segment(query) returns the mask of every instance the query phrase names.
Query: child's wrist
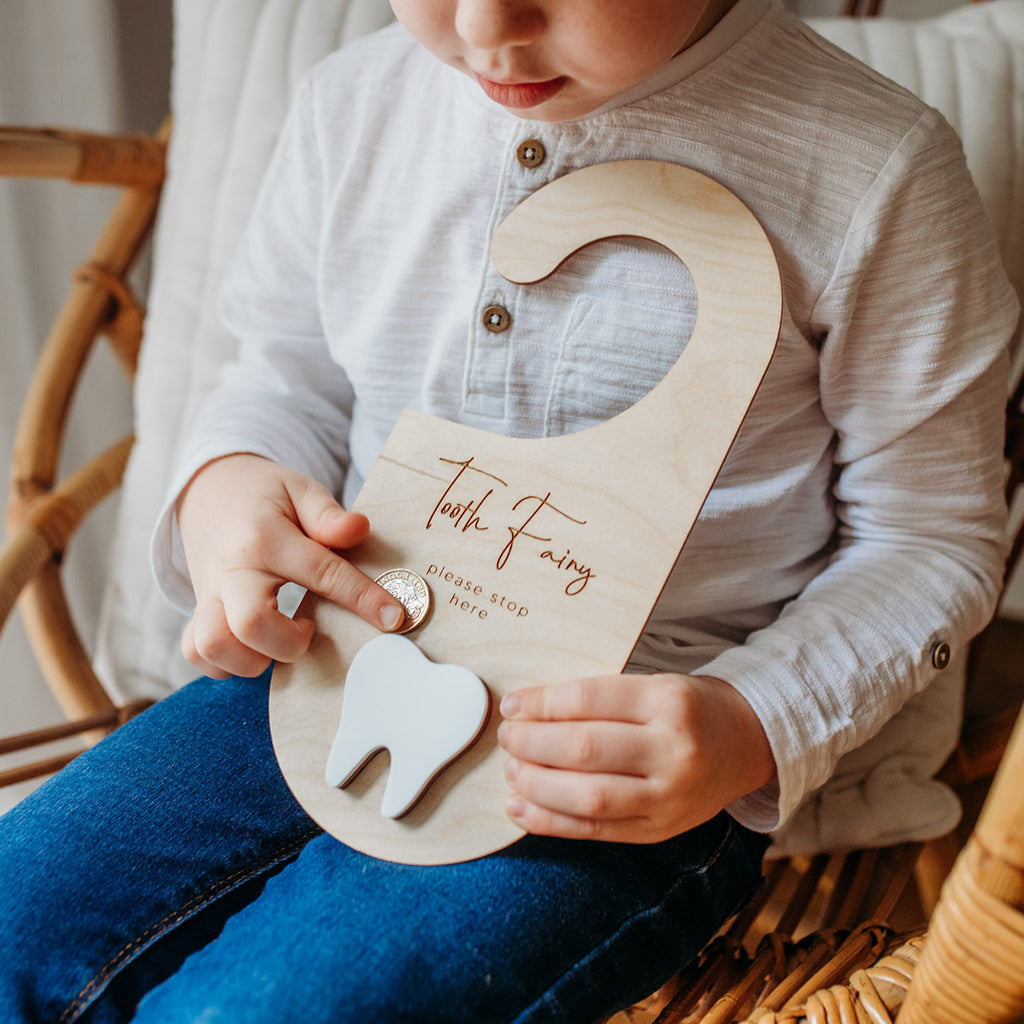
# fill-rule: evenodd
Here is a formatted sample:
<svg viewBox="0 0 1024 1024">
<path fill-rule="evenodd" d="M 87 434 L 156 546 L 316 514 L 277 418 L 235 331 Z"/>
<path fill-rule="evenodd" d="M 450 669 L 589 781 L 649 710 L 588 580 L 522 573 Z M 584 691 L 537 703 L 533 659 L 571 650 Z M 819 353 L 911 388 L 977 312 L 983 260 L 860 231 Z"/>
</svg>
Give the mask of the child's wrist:
<svg viewBox="0 0 1024 1024">
<path fill-rule="evenodd" d="M 711 676 L 690 677 L 712 685 L 718 698 L 716 702 L 722 717 L 717 727 L 723 731 L 736 769 L 736 780 L 742 779 L 742 793 L 737 794 L 737 798 L 759 789 L 771 782 L 778 774 L 769 739 L 763 725 L 753 708 L 740 691 L 725 680 Z"/>
</svg>

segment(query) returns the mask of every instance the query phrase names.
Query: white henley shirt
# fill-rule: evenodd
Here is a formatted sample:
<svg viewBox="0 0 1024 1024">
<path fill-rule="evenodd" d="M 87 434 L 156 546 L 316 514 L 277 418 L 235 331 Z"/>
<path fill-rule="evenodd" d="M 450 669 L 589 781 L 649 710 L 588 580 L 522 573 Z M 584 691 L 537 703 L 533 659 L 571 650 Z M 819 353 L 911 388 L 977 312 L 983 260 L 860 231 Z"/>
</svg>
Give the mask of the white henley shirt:
<svg viewBox="0 0 1024 1024">
<path fill-rule="evenodd" d="M 686 165 L 721 181 L 753 210 L 773 245 L 783 281 L 784 309 L 779 347 L 756 399 L 631 661 L 630 671 L 704 672 L 727 680 L 748 699 L 765 727 L 778 767 L 778 781 L 729 808 L 742 823 L 765 832 L 790 822 L 792 849 L 935 835 L 956 822 L 956 801 L 928 778 L 956 736 L 955 697 L 933 681 L 936 644 L 958 651 L 992 614 L 1005 554 L 1001 446 L 1006 344 L 1018 310 L 954 133 L 935 111 L 822 40 L 774 0 L 742 0 L 716 28 L 641 85 L 587 116 L 560 124 L 522 120 L 489 101 L 469 79 L 427 55 L 397 25 L 337 52 L 306 76 L 290 113 L 219 307 L 241 347 L 196 422 L 153 545 L 156 571 L 164 591 L 183 608 L 193 600 L 171 510 L 173 498 L 201 464 L 232 451 L 256 452 L 312 474 L 351 502 L 403 406 L 511 436 L 540 436 L 579 430 L 620 412 L 657 383 L 685 347 L 698 301 L 684 265 L 652 242 L 609 240 L 580 251 L 545 282 L 520 287 L 501 279 L 486 254 L 494 228 L 528 193 L 576 168 L 612 159 L 657 159 Z M 484 329 L 480 312 L 493 304 L 509 310 L 512 327 L 497 335 Z M 516 150 L 528 138 L 543 144 L 543 162 L 524 167 Z M 829 777 L 843 779 L 841 797 L 825 797 Z M 916 726 L 897 724 L 917 708 Z"/>
</svg>

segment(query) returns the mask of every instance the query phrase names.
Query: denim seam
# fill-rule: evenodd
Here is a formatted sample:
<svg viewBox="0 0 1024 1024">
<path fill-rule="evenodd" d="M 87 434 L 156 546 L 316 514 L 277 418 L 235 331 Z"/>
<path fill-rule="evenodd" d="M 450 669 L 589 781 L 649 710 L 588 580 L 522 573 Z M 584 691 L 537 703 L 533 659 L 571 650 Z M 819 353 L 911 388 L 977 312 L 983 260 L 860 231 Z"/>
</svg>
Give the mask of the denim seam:
<svg viewBox="0 0 1024 1024">
<path fill-rule="evenodd" d="M 251 865 L 239 870 L 199 893 L 171 912 L 119 950 L 89 981 L 75 996 L 58 1020 L 58 1024 L 69 1024 L 86 1010 L 117 970 L 157 938 L 174 928 L 202 908 L 300 850 L 313 838 L 320 833 L 320 828 L 310 830 Z"/>
<path fill-rule="evenodd" d="M 726 848 L 734 838 L 735 826 L 730 820 L 722 839 L 709 858 L 698 866 L 687 869 L 663 892 L 658 900 L 634 912 L 624 919 L 608 934 L 575 962 L 570 969 L 565 971 L 546 988 L 530 1005 L 525 1007 L 509 1024 L 529 1024 L 532 1014 L 550 999 L 551 995 L 565 982 L 566 978 L 601 955 L 619 935 L 639 921 L 660 911 L 684 883 L 707 873 L 723 856 Z"/>
</svg>

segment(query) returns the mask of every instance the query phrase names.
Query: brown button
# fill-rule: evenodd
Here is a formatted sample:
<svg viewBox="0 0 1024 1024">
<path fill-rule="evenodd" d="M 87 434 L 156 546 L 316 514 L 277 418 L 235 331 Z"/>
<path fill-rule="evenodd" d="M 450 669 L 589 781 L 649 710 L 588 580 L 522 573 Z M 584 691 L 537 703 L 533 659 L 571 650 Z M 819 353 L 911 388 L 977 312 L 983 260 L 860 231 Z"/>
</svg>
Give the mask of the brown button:
<svg viewBox="0 0 1024 1024">
<path fill-rule="evenodd" d="M 933 646 L 931 654 L 931 660 L 933 667 L 939 670 L 943 670 L 949 665 L 951 658 L 951 649 L 948 643 L 944 642 L 939 642 Z"/>
<path fill-rule="evenodd" d="M 540 141 L 533 139 L 527 139 L 520 144 L 517 149 L 517 158 L 520 164 L 527 168 L 533 168 L 537 167 L 543 163 L 546 157 L 546 152 L 544 146 Z"/>
<path fill-rule="evenodd" d="M 506 308 L 499 305 L 491 305 L 484 310 L 481 318 L 484 327 L 491 333 L 501 333 L 508 329 L 511 325 L 511 316 Z"/>
</svg>

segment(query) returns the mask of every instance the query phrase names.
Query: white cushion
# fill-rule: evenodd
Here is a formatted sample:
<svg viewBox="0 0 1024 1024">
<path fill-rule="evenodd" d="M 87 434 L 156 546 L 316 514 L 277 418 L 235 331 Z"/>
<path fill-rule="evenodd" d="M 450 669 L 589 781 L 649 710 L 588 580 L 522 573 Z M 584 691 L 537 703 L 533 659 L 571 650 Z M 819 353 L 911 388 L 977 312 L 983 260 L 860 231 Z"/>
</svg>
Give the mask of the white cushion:
<svg viewBox="0 0 1024 1024">
<path fill-rule="evenodd" d="M 343 42 L 392 20 L 387 0 L 175 0 L 176 34 L 172 94 L 175 128 L 169 159 L 169 175 L 158 228 L 147 332 L 136 389 L 138 441 L 127 474 L 97 650 L 100 671 L 118 695 L 160 697 L 192 676 L 177 650 L 182 621 L 155 590 L 148 568 L 148 543 L 181 438 L 200 399 L 233 346 L 214 320 L 213 303 L 217 282 L 232 253 L 292 91 L 305 69 Z M 971 167 L 1000 236 L 1004 254 L 1019 292 L 1024 295 L 1024 0 L 993 0 L 923 22 L 819 20 L 813 23 L 820 32 L 939 107 L 963 135 Z"/>
<path fill-rule="evenodd" d="M 822 35 L 941 111 L 963 140 L 968 165 L 999 240 L 1004 262 L 1018 294 L 1024 297 L 1024 3 L 1019 0 L 991 0 L 962 7 L 937 18 L 919 21 L 901 21 L 894 19 L 812 19 L 808 22 Z"/>
</svg>

